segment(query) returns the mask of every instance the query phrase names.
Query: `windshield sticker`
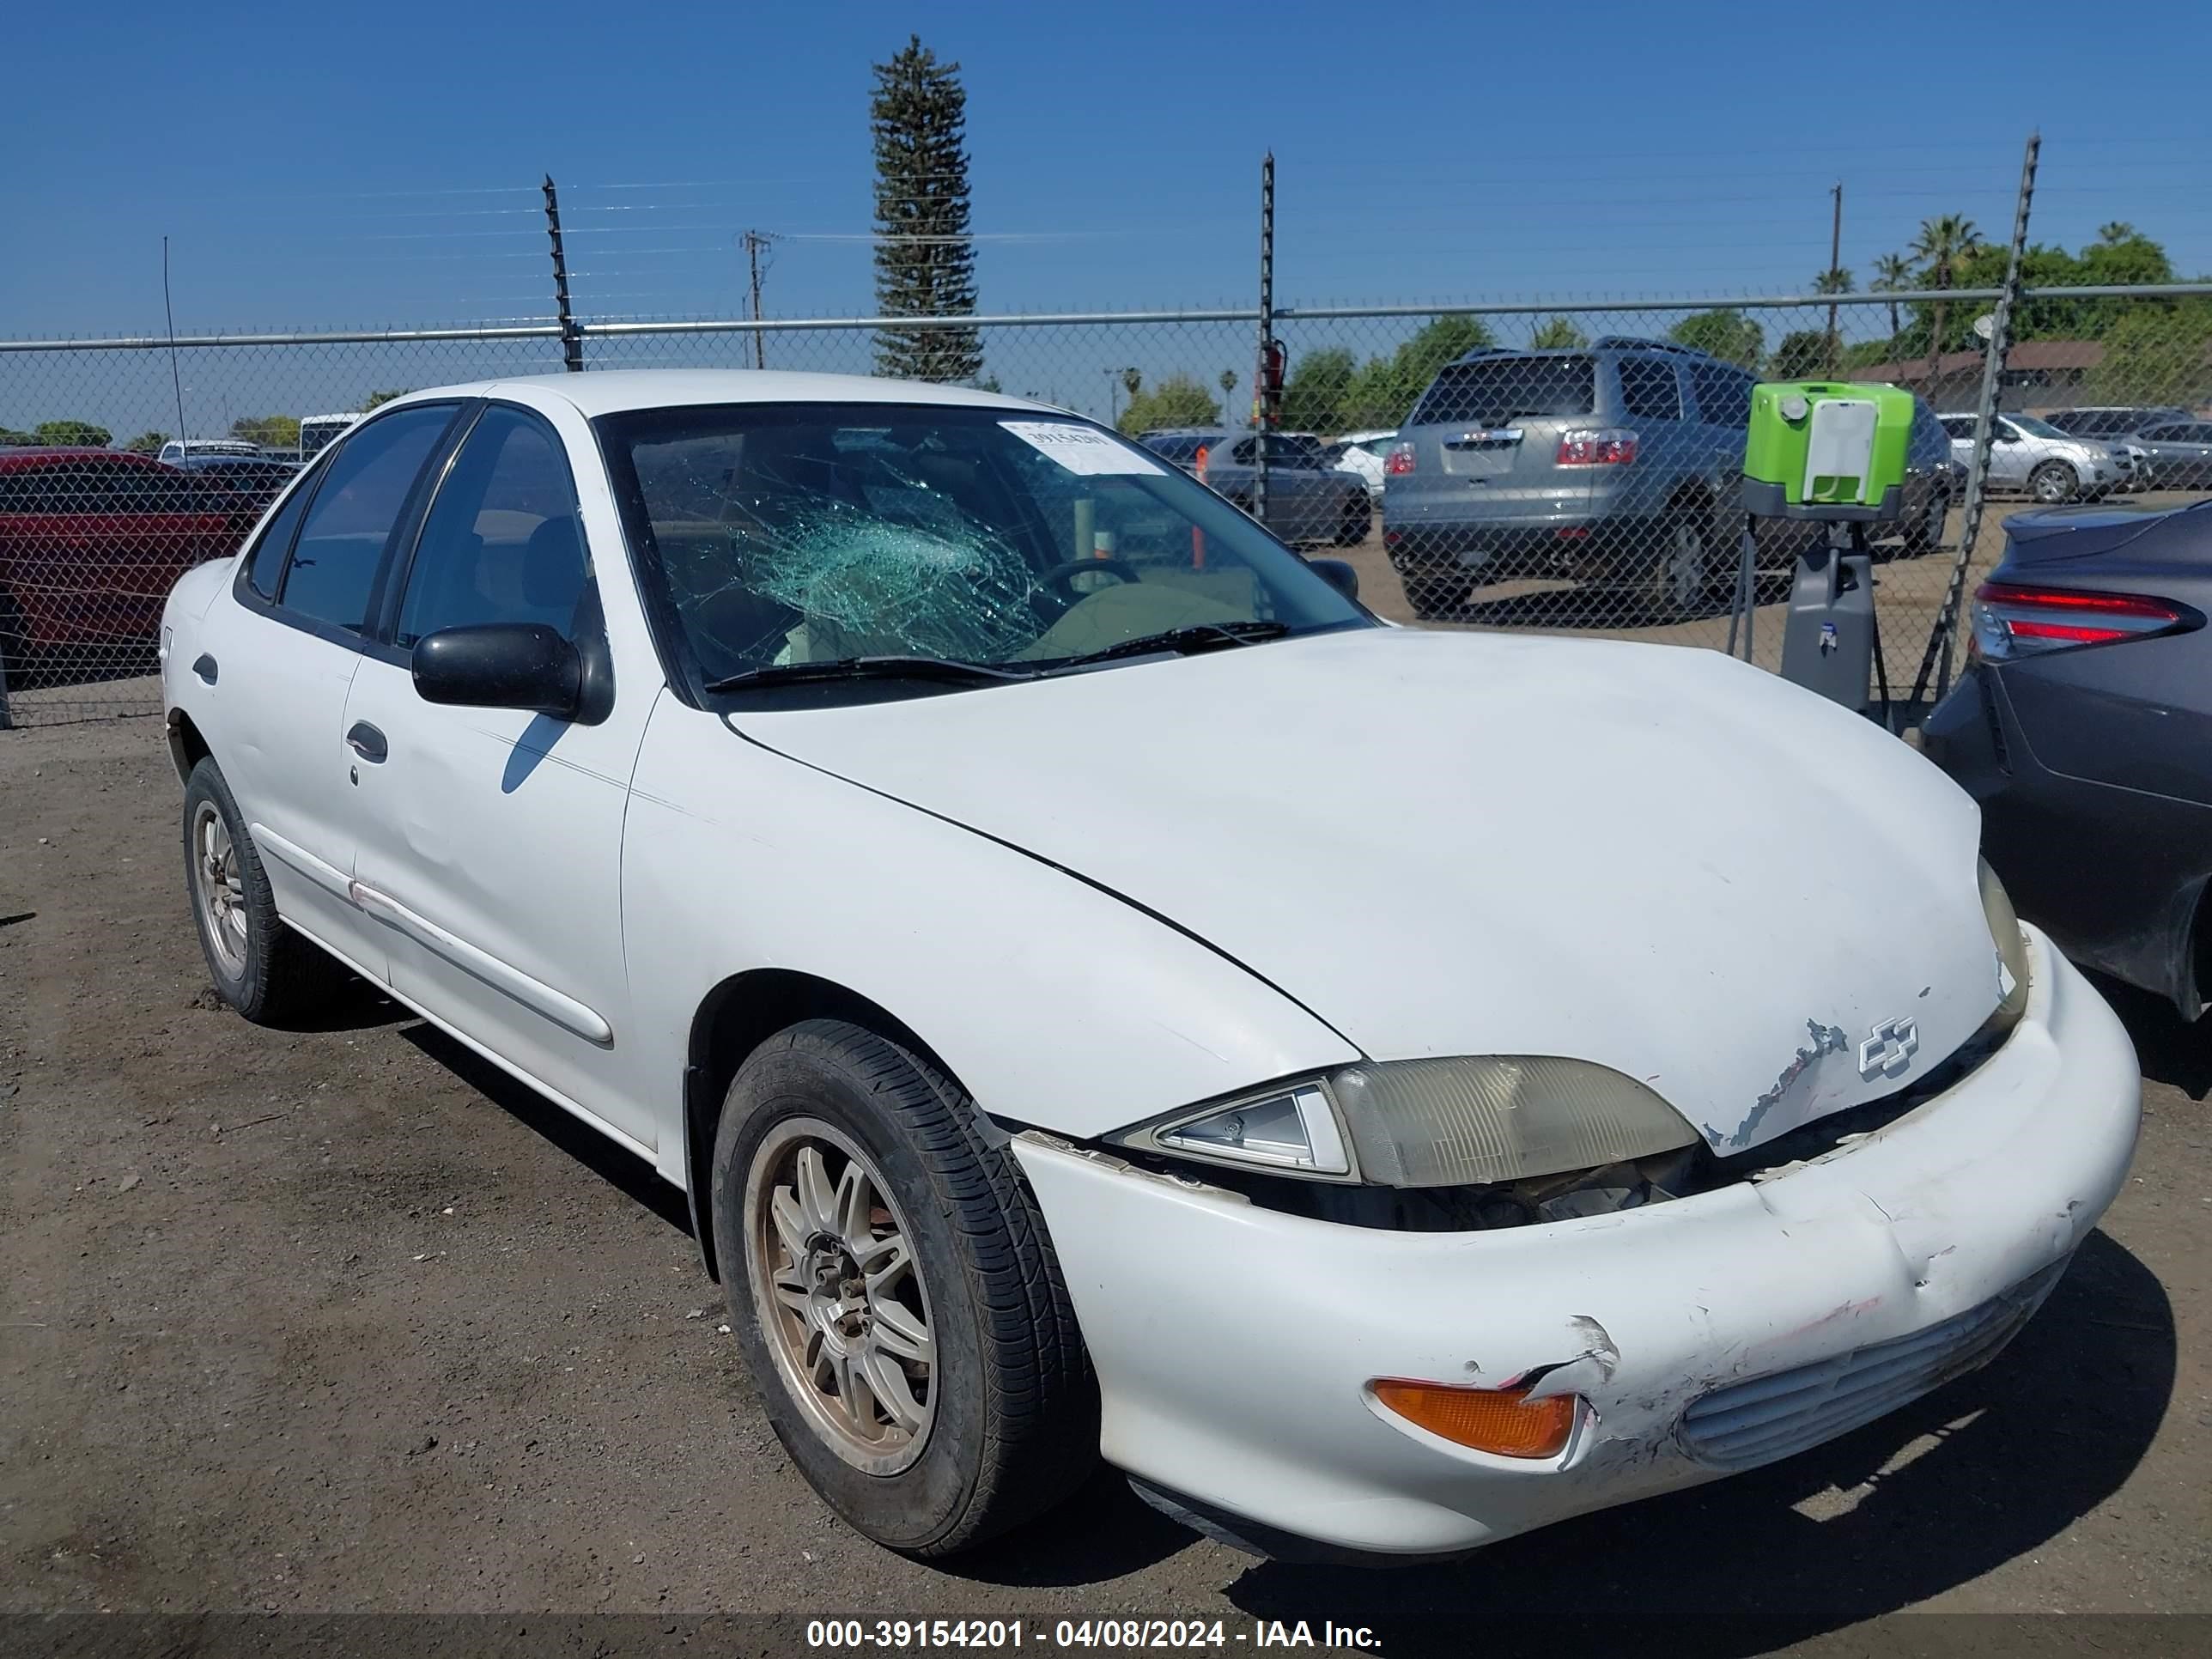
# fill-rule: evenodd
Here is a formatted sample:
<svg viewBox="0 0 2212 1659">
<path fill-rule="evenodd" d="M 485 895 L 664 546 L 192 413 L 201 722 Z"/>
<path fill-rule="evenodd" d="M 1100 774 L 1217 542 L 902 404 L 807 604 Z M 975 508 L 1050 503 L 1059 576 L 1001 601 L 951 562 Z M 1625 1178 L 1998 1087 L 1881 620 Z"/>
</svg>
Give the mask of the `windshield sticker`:
<svg viewBox="0 0 2212 1659">
<path fill-rule="evenodd" d="M 1138 451 L 1092 428 L 1071 422 L 1027 421 L 1005 421 L 999 423 L 1004 429 L 1051 459 L 1067 471 L 1083 476 L 1161 475 L 1165 469 Z"/>
</svg>

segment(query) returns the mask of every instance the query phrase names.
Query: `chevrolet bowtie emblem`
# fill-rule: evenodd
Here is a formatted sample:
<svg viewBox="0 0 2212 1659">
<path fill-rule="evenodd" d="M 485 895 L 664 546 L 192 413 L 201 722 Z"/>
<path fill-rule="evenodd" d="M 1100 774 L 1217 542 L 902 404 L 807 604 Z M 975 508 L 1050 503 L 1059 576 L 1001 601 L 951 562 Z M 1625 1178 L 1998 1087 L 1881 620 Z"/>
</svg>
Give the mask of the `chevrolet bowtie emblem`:
<svg viewBox="0 0 2212 1659">
<path fill-rule="evenodd" d="M 1895 1078 L 1905 1073 L 1918 1046 L 1916 1020 L 1908 1017 L 1884 1019 L 1875 1025 L 1869 1038 L 1857 1049 L 1858 1069 L 1863 1079 L 1871 1081 L 1878 1075 Z"/>
</svg>

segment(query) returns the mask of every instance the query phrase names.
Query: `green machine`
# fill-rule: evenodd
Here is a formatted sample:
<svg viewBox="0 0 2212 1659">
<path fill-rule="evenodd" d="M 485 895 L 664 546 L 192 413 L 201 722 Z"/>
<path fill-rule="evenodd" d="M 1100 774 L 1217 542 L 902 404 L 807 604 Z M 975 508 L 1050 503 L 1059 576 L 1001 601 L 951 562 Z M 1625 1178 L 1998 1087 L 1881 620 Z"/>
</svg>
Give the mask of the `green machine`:
<svg viewBox="0 0 2212 1659">
<path fill-rule="evenodd" d="M 1835 527 L 1807 545 L 1796 562 L 1784 630 L 1781 676 L 1858 711 L 1870 714 L 1869 674 L 1880 683 L 1880 720 L 1891 725 L 1890 700 L 1875 611 L 1873 573 L 1865 526 L 1901 519 L 1915 400 L 1910 392 L 1891 386 L 1802 381 L 1759 384 L 1753 388 L 1743 471 L 1742 503 L 1751 520 L 1811 520 Z M 1746 525 L 1729 641 L 1731 653 L 1740 623 L 1748 660 L 1758 579 L 1755 526 Z"/>
</svg>

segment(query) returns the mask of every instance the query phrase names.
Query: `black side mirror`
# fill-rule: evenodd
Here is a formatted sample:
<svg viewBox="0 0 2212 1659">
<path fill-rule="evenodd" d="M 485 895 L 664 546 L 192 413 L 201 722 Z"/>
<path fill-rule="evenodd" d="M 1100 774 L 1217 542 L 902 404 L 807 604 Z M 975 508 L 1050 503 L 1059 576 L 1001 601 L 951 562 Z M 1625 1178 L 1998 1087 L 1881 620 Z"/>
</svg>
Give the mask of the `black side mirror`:
<svg viewBox="0 0 2212 1659">
<path fill-rule="evenodd" d="M 435 704 L 525 709 L 563 720 L 574 719 L 583 702 L 584 666 L 579 652 L 554 628 L 540 623 L 497 623 L 445 629 L 420 639 L 412 650 L 412 676 L 419 696 Z"/>
<path fill-rule="evenodd" d="M 1307 560 L 1310 568 L 1347 599 L 1357 601 L 1358 595 L 1358 579 L 1355 568 L 1347 561 L 1332 557 L 1316 557 Z"/>
</svg>

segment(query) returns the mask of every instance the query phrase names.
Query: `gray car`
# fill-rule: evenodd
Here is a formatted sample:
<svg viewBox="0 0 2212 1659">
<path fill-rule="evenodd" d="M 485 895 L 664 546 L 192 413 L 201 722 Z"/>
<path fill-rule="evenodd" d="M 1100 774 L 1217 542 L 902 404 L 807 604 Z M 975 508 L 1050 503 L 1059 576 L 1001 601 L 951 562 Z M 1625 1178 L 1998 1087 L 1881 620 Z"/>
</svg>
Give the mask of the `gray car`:
<svg viewBox="0 0 2212 1659">
<path fill-rule="evenodd" d="M 1987 475 L 1990 488 L 2026 493 L 2041 503 L 2056 504 L 2076 499 L 2097 499 L 2133 483 L 2134 464 L 2124 446 L 2101 440 L 2075 436 L 2031 415 L 2002 413 L 1995 417 Z M 1950 435 L 1954 459 L 1970 465 L 1977 416 L 1972 412 L 1942 413 L 1937 417 Z"/>
<path fill-rule="evenodd" d="M 1922 729 L 1923 749 L 1980 803 L 1984 852 L 2024 918 L 2047 930 L 2069 958 L 2170 998 L 2185 1018 L 2196 1018 L 2212 1000 L 2212 501 L 2155 514 L 2132 504 L 2021 512 L 2005 522 L 2006 553 L 1973 597 L 1971 666 Z"/>
<path fill-rule="evenodd" d="M 1364 538 L 1371 525 L 1371 508 L 1365 484 L 1357 475 L 1336 469 L 1322 441 L 1312 434 L 1277 432 L 1265 434 L 1268 463 L 1265 523 L 1283 542 L 1352 546 Z M 1248 429 L 1190 428 L 1148 431 L 1138 441 L 1206 483 L 1248 514 L 1255 513 L 1258 434 Z"/>
<path fill-rule="evenodd" d="M 1587 348 L 1547 350 L 1476 349 L 1443 368 L 1418 402 L 1386 459 L 1384 540 L 1417 616 L 1432 617 L 1456 606 L 1472 584 L 1522 575 L 1563 574 L 1615 590 L 1613 605 L 1641 618 L 1676 619 L 1707 611 L 1734 574 L 1741 465 L 1754 374 L 1688 348 L 1646 340 L 1606 337 Z"/>
<path fill-rule="evenodd" d="M 2147 427 L 2133 434 L 2130 441 L 2145 450 L 2151 478 L 2161 489 L 2212 489 L 2212 422 L 2191 418 L 2171 421 Z"/>
<path fill-rule="evenodd" d="M 2197 417 L 2189 410 L 2177 406 L 2134 406 L 2110 405 L 2072 408 L 2055 411 L 2045 417 L 2050 424 L 2074 436 L 2120 441 L 2152 426 L 2194 421 Z"/>
</svg>

